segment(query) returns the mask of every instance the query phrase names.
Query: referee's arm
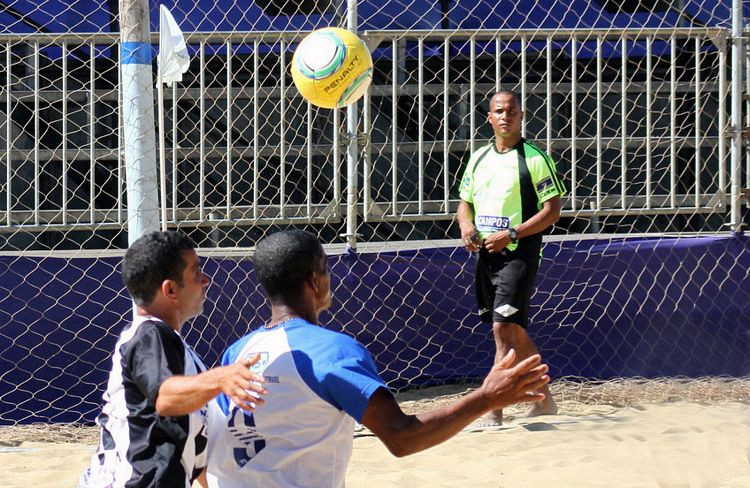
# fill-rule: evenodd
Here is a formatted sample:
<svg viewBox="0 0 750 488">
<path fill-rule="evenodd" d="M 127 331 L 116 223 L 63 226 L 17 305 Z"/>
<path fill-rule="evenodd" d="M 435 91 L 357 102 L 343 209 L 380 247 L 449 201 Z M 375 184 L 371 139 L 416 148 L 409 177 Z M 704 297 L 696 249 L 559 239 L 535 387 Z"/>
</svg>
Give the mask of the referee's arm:
<svg viewBox="0 0 750 488">
<path fill-rule="evenodd" d="M 478 251 L 481 244 L 474 222 L 474 210 L 472 204 L 464 200 L 461 200 L 458 206 L 457 213 L 457 218 L 461 233 L 462 242 L 467 250 L 474 252 Z"/>
<path fill-rule="evenodd" d="M 559 195 L 543 202 L 541 210 L 528 220 L 516 227 L 518 233 L 518 237 L 520 238 L 536 234 L 542 232 L 559 221 L 561 210 L 561 199 Z"/>
</svg>

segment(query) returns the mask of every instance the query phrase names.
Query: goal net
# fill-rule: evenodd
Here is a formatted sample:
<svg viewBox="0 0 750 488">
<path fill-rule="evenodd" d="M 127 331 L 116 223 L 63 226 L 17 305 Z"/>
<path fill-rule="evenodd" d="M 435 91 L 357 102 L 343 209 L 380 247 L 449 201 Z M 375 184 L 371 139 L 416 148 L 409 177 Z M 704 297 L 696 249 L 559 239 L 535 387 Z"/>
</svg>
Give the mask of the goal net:
<svg viewBox="0 0 750 488">
<path fill-rule="evenodd" d="M 198 1 L 168 6 L 185 35 L 192 62 L 182 81 L 166 89 L 164 107 L 166 224 L 193 237 L 212 280 L 205 314 L 186 326 L 187 339 L 211 365 L 227 345 L 263 322 L 270 313 L 252 272 L 252 247 L 267 234 L 291 227 L 308 229 L 322 240 L 330 257 L 334 303 L 321 322 L 357 337 L 373 354 L 384 379 L 395 389 L 482 377 L 491 365 L 494 346 L 489 329 L 478 320 L 473 289 L 474 257 L 460 247 L 455 219 L 459 179 L 469 154 L 492 139 L 486 118 L 489 98 L 497 89 L 515 89 L 524 104 L 524 135 L 551 155 L 567 188 L 561 219 L 547 235 L 528 329 L 556 377 L 583 378 L 745 376 L 750 370 L 748 324 L 750 316 L 750 241 L 737 232 L 747 220 L 748 155 L 730 158 L 732 83 L 750 67 L 744 46 L 739 64 L 733 63 L 730 1 L 568 1 L 410 0 L 342 2 L 266 0 L 218 3 Z M 97 413 L 116 338 L 132 310 L 117 271 L 128 235 L 118 5 L 114 2 L 9 0 L 0 11 L 0 382 L 0 424 L 91 422 Z M 354 27 L 373 53 L 374 75 L 370 90 L 354 111 L 316 109 L 301 98 L 292 84 L 289 66 L 295 47 L 307 32 L 323 26 Z M 158 4 L 150 3 L 150 31 L 158 32 Z M 356 8 L 356 26 L 346 16 Z M 356 115 L 356 132 L 347 127 Z"/>
</svg>

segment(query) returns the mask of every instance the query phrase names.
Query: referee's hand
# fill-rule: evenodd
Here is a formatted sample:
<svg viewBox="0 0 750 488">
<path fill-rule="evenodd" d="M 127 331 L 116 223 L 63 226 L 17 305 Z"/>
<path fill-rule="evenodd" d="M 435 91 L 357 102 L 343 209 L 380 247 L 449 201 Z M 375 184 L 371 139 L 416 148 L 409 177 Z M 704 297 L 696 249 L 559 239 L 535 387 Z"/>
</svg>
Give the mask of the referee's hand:
<svg viewBox="0 0 750 488">
<path fill-rule="evenodd" d="M 510 242 L 510 236 L 508 231 L 503 230 L 492 234 L 485 239 L 483 243 L 483 247 L 485 247 L 489 253 L 497 253 L 501 251 L 507 247 Z"/>
<path fill-rule="evenodd" d="M 462 242 L 466 250 L 473 252 L 478 252 L 482 244 L 482 243 L 476 228 L 472 224 L 472 226 L 467 225 L 467 226 L 461 228 L 461 234 Z"/>
</svg>

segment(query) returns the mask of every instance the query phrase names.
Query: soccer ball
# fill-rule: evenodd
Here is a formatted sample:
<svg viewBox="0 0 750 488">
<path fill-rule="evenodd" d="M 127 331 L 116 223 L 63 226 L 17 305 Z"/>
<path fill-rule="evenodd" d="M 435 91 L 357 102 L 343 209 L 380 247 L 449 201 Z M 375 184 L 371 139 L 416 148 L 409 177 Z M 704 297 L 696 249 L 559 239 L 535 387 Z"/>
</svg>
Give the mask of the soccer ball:
<svg viewBox="0 0 750 488">
<path fill-rule="evenodd" d="M 341 28 L 330 27 L 313 31 L 302 40 L 294 54 L 291 66 L 292 78 L 297 88 L 304 98 L 314 105 L 325 108 L 340 108 L 355 102 L 364 95 L 371 82 L 372 76 L 372 59 L 369 51 L 363 41 L 353 33 Z"/>
</svg>

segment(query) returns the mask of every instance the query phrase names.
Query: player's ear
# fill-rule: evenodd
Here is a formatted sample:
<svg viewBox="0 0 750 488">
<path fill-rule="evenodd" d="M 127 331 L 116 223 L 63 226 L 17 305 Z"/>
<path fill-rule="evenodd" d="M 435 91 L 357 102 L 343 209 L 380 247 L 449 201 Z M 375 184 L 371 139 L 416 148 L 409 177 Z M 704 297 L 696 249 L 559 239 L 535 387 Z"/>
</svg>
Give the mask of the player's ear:
<svg viewBox="0 0 750 488">
<path fill-rule="evenodd" d="M 161 285 L 159 290 L 164 297 L 170 299 L 176 299 L 177 295 L 177 288 L 178 286 L 176 281 L 169 279 L 167 279 L 162 281 Z"/>
<path fill-rule="evenodd" d="M 305 279 L 305 284 L 307 284 L 311 289 L 317 293 L 319 285 L 318 280 L 317 274 L 314 271 L 309 273 L 307 277 Z"/>
</svg>

